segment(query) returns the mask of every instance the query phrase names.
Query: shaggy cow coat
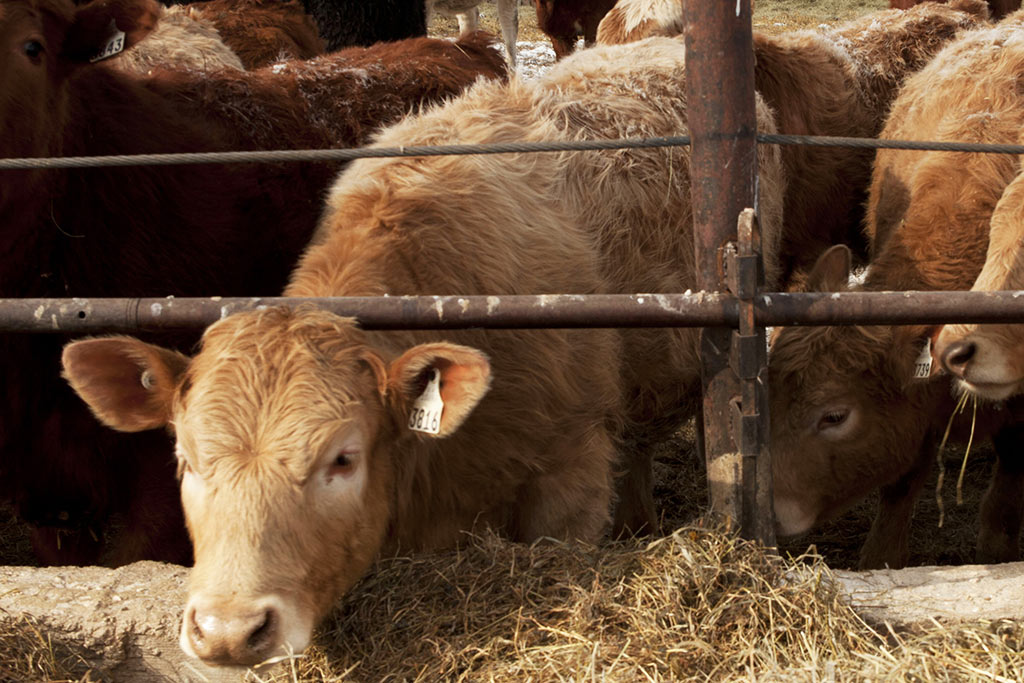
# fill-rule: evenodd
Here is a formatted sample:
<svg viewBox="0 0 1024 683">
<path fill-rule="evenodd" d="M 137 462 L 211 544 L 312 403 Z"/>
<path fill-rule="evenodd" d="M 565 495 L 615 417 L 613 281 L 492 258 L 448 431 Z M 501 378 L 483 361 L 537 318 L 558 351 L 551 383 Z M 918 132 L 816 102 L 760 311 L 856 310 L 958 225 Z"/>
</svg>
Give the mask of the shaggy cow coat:
<svg viewBox="0 0 1024 683">
<path fill-rule="evenodd" d="M 956 0 L 948 6 L 929 3 L 909 11 L 883 10 L 826 29 L 754 35 L 755 87 L 774 111 L 777 129 L 783 134 L 873 138 L 880 133 L 891 104 L 905 78 L 922 67 L 944 45 L 960 31 L 986 21 L 987 11 L 983 0 Z M 808 269 L 825 249 L 836 243 L 848 244 L 862 263 L 867 257 L 866 242 L 861 232 L 873 151 L 847 148 L 786 145 L 781 148 L 786 171 L 785 224 L 780 254 L 783 286 L 789 287 L 797 272 Z M 643 1 L 619 3 L 607 17 L 603 43 L 622 43 L 637 35 L 683 32 L 680 3 Z"/>
<path fill-rule="evenodd" d="M 155 30 L 142 42 L 110 59 L 107 63 L 126 70 L 144 74 L 155 68 L 201 71 L 214 71 L 225 68 L 240 69 L 246 68 L 239 57 L 222 39 L 215 26 L 197 12 L 178 6 L 162 10 Z"/>
</svg>

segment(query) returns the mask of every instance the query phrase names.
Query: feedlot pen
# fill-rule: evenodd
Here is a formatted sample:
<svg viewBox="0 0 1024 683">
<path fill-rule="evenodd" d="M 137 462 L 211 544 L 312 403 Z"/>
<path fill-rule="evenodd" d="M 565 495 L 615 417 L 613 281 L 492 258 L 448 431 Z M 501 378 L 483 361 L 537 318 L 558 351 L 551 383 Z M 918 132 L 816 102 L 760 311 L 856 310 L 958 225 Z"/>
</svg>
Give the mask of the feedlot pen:
<svg viewBox="0 0 1024 683">
<path fill-rule="evenodd" d="M 703 486 L 693 487 L 694 476 L 707 477 L 711 509 L 737 527 L 743 537 L 776 547 L 770 492 L 765 327 L 789 324 L 830 325 L 1024 321 L 1019 292 L 957 292 L 793 294 L 759 292 L 760 270 L 754 197 L 756 185 L 755 149 L 757 144 L 873 144 L 869 141 L 799 139 L 786 136 L 757 135 L 753 106 L 753 66 L 750 1 L 688 3 L 687 74 L 690 138 L 596 143 L 590 149 L 648 145 L 690 144 L 699 292 L 668 294 L 400 297 L 311 300 L 341 315 L 357 317 L 366 329 L 429 329 L 577 327 L 702 327 L 704 458 L 663 452 L 657 461 L 658 498 L 686 511 L 662 521 L 667 530 L 689 520 L 702 508 Z M 298 305 L 308 300 L 276 298 L 203 299 L 0 299 L 0 332 L 86 334 L 203 327 L 232 312 L 270 305 Z M 865 515 L 869 502 L 818 534 L 818 549 L 827 555 L 830 543 L 850 545 L 850 535 L 866 531 Z M 395 150 L 395 157 L 426 153 L 501 153 L 502 147 L 483 149 Z M 292 155 L 321 160 L 381 155 L 357 151 Z M 957 517 L 972 517 L 977 506 L 954 510 L 947 503 L 947 524 L 956 527 Z M 971 461 L 969 483 L 985 479 L 987 460 Z M 692 425 L 676 445 L 680 449 L 692 448 Z M 807 544 L 806 537 L 781 548 L 799 554 Z M 964 562 L 963 547 L 943 559 L 950 562 Z M 851 574 L 842 576 L 849 586 L 861 579 Z M 511 145 L 507 151 L 527 151 L 527 145 Z M 839 567 L 856 564 L 848 557 L 838 560 Z M 1007 148 L 992 151 L 1021 154 L 1023 149 Z M 571 148 L 538 144 L 535 150 Z M 180 590 L 181 574 L 168 579 Z M 129 165 L 140 161 L 128 159 L 114 163 Z M 935 149 L 924 142 L 918 148 Z"/>
</svg>

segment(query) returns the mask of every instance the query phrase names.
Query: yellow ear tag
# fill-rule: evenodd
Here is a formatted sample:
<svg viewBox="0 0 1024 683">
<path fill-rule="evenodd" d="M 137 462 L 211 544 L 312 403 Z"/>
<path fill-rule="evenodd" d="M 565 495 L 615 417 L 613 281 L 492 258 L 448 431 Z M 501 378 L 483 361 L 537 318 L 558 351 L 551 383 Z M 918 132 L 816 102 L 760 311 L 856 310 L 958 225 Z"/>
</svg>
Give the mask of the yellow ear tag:
<svg viewBox="0 0 1024 683">
<path fill-rule="evenodd" d="M 414 401 L 407 425 L 410 430 L 431 434 L 440 434 L 440 422 L 444 405 L 440 393 L 440 371 L 434 367 L 432 376 L 422 394 Z"/>
</svg>

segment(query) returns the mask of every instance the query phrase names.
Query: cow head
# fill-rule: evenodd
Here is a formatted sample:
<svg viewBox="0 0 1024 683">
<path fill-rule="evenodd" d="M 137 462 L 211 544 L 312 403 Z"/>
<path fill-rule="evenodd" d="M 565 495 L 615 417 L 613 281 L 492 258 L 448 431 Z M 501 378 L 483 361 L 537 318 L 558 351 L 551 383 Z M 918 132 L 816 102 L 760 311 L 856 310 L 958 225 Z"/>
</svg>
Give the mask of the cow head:
<svg viewBox="0 0 1024 683">
<path fill-rule="evenodd" d="M 928 406 L 935 392 L 929 381 L 913 379 L 914 364 L 922 349 L 924 330 L 918 327 L 787 327 L 775 331 L 769 357 L 771 434 L 775 515 L 779 534 L 793 536 L 838 513 L 879 486 L 891 483 L 907 472 L 915 461 L 929 421 Z M 851 257 L 846 247 L 834 247 L 821 256 L 806 278 L 806 288 L 816 291 L 846 291 Z"/>
<path fill-rule="evenodd" d="M 66 106 L 64 85 L 68 76 L 76 69 L 90 65 L 95 58 L 120 47 L 127 49 L 154 29 L 159 13 L 155 0 L 97 0 L 78 7 L 69 0 L 0 0 L 0 145 L 0 156 L 43 156 L 58 152 Z"/>
<path fill-rule="evenodd" d="M 948 372 L 956 378 L 959 390 L 971 392 L 982 398 L 999 401 L 1024 391 L 1024 324 L 989 324 L 985 325 L 945 325 L 937 336 L 934 354 Z M 1024 173 L 1014 179 L 1003 192 L 991 218 L 988 249 L 985 263 L 971 291 L 1024 290 Z"/>
<path fill-rule="evenodd" d="M 413 456 L 420 445 L 455 432 L 489 388 L 490 364 L 476 349 L 445 343 L 422 344 L 406 349 L 375 350 L 350 320 L 307 308 L 297 313 L 274 309 L 234 315 L 208 328 L 199 353 L 193 359 L 126 337 L 91 339 L 68 344 L 63 357 L 65 376 L 103 423 L 127 431 L 170 425 L 176 434 L 182 499 L 196 558 L 180 638 L 183 650 L 212 664 L 252 665 L 287 651 L 300 651 L 308 645 L 314 626 L 336 600 L 362 576 L 385 542 L 393 507 L 396 458 Z M 445 406 L 432 433 L 409 430 L 408 416 L 433 381 Z"/>
</svg>

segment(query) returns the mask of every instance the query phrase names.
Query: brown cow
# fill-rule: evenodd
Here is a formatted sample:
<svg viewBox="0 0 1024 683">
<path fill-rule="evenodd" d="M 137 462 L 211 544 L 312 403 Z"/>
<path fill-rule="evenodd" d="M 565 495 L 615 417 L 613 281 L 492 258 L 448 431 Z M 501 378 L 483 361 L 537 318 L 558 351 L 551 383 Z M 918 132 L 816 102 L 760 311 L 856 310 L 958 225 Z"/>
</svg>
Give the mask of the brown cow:
<svg viewBox="0 0 1024 683">
<path fill-rule="evenodd" d="M 158 70 L 146 78 L 87 61 L 107 45 L 113 20 L 130 47 L 152 29 L 158 8 L 147 0 L 109 0 L 76 7 L 68 0 L 0 0 L 0 157 L 344 147 L 365 143 L 379 125 L 395 120 L 422 103 L 454 95 L 480 75 L 502 76 L 506 68 L 499 52 L 482 36 L 462 43 L 423 39 L 348 50 L 317 59 L 251 72 L 198 73 Z M 339 166 L 291 163 L 4 172 L 0 188 L 0 297 L 71 296 L 257 295 L 278 293 L 319 218 L 322 196 Z M 64 338 L 0 334 L 6 395 L 0 403 L 0 495 L 14 502 L 22 518 L 36 526 L 36 552 L 47 563 L 90 563 L 99 560 L 108 519 L 125 516 L 124 533 L 103 560 L 115 564 L 145 558 L 188 561 L 189 551 L 176 497 L 169 441 L 158 434 L 111 438 L 53 372 Z M 194 334 L 163 338 L 164 344 L 191 346 Z M 171 507 L 156 510 L 160 498 Z"/>
<path fill-rule="evenodd" d="M 992 401 L 1001 401 L 1024 391 L 1024 326 L 1017 324 L 986 324 L 982 325 L 945 325 L 937 336 L 933 350 L 934 357 L 940 361 L 945 370 L 955 376 L 958 388 Z M 984 265 L 972 287 L 972 291 L 1017 290 L 1024 288 L 1024 174 L 1019 174 L 1005 187 L 991 216 L 988 248 Z M 1004 183 L 1005 177 L 992 178 L 994 183 Z"/>
<path fill-rule="evenodd" d="M 915 364 L 929 357 L 923 352 L 930 330 L 924 326 L 853 327 L 786 328 L 776 333 L 770 356 L 772 436 L 776 514 L 780 533 L 798 534 L 881 486 L 882 507 L 862 552 L 862 566 L 903 565 L 907 559 L 907 530 L 915 496 L 934 457 L 935 433 L 941 434 L 952 411 L 947 378 L 915 379 Z M 1019 171 L 1019 162 L 1004 155 L 882 150 L 878 153 L 871 185 L 867 229 L 873 255 L 861 290 L 953 290 L 970 288 L 985 262 L 990 220 L 1003 192 Z M 1024 66 L 1024 14 L 1015 14 L 994 27 L 969 31 L 938 54 L 930 64 L 909 79 L 893 107 L 882 138 L 1017 143 L 1024 120 L 1024 98 L 1015 83 Z M 979 410 L 976 435 L 993 434 L 1001 462 L 988 500 L 999 500 L 1016 488 L 1014 505 L 983 504 L 978 560 L 1014 559 L 1020 522 L 1019 465 L 1015 463 L 1017 406 L 1001 410 Z M 848 259 L 840 249 L 824 254 L 807 279 L 811 290 L 838 291 L 847 289 Z"/>
<path fill-rule="evenodd" d="M 350 322 L 323 313 L 274 311 L 231 316 L 208 329 L 200 352 L 193 360 L 125 337 L 75 342 L 65 349 L 65 374 L 102 420 L 124 430 L 172 424 L 177 431 L 183 495 L 197 556 L 181 633 L 183 647 L 211 662 L 253 663 L 284 647 L 305 648 L 313 625 L 380 553 L 451 545 L 478 520 L 524 540 L 546 535 L 595 539 L 607 524 L 614 450 L 622 435 L 677 424 L 700 390 L 695 330 L 567 330 L 363 333 Z M 322 225 L 285 291 L 289 295 L 518 294 L 682 291 L 694 285 L 688 149 L 680 148 L 355 161 L 332 189 Z M 686 134 L 684 47 L 679 40 L 658 38 L 628 46 L 597 47 L 563 61 L 538 82 L 480 83 L 462 97 L 387 129 L 376 142 L 384 146 Z M 760 148 L 761 223 L 770 283 L 777 279 L 772 257 L 781 219 L 781 166 L 776 148 Z M 406 429 L 411 407 L 439 371 L 443 404 L 438 440 Z M 771 132 L 770 111 L 758 100 L 758 117 Z"/>
<path fill-rule="evenodd" d="M 295 59 L 308 59 L 324 53 L 326 46 L 319 36 L 316 25 L 299 0 L 212 0 L 187 6 L 189 14 L 206 20 L 215 26 L 222 39 L 240 58 L 246 69 L 254 69 L 277 62 Z"/>
<path fill-rule="evenodd" d="M 1009 14 L 1021 8 L 1021 0 L 986 0 L 992 16 L 995 20 L 999 20 Z M 925 1 L 926 0 L 890 0 L 890 7 L 894 9 L 906 9 L 911 8 Z M 947 0 L 934 0 L 937 2 L 943 2 Z"/>
<path fill-rule="evenodd" d="M 583 37 L 585 46 L 589 47 L 595 43 L 599 24 L 604 16 L 615 4 L 615 0 L 535 0 L 538 28 L 550 38 L 556 59 L 561 59 L 572 53 L 575 49 L 578 35 Z"/>
</svg>

